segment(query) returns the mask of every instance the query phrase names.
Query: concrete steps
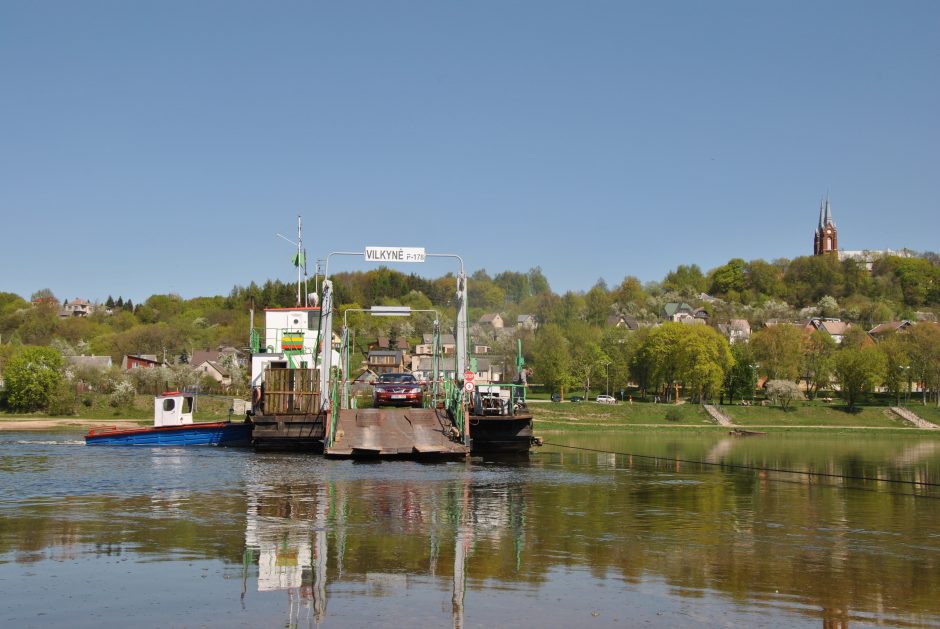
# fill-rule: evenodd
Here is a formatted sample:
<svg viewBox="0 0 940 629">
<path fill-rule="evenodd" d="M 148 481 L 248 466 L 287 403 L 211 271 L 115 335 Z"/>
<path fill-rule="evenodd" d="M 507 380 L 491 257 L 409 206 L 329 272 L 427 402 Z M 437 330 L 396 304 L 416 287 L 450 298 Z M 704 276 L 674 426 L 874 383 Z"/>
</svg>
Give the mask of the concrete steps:
<svg viewBox="0 0 940 629">
<path fill-rule="evenodd" d="M 902 407 L 892 406 L 890 410 L 915 426 L 922 429 L 935 430 L 940 428 L 939 426 L 921 418 L 913 412 Z"/>
</svg>

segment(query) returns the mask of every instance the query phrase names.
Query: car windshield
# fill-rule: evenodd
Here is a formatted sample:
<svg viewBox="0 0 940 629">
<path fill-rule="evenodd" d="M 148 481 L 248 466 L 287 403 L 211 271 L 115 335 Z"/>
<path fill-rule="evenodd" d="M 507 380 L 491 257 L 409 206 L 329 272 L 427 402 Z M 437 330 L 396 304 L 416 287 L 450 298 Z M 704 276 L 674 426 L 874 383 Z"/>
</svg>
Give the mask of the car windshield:
<svg viewBox="0 0 940 629">
<path fill-rule="evenodd" d="M 396 373 L 389 373 L 380 375 L 378 382 L 383 384 L 396 383 L 416 383 L 414 376 L 410 374 Z"/>
</svg>

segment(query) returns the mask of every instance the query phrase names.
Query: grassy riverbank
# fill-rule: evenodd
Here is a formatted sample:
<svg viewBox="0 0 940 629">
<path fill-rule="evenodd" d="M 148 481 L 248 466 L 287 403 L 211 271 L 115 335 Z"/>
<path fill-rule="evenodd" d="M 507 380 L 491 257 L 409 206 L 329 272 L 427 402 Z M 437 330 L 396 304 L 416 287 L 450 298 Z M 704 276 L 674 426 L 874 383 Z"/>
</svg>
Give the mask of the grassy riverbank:
<svg viewBox="0 0 940 629">
<path fill-rule="evenodd" d="M 107 396 L 89 396 L 85 398 L 90 403 L 81 403 L 74 414 L 66 417 L 51 415 L 47 413 L 0 413 L 0 429 L 71 430 L 84 430 L 87 426 L 105 424 L 116 422 L 125 423 L 129 422 L 138 425 L 152 425 L 154 413 L 154 396 L 138 395 L 130 405 L 115 408 L 109 404 Z M 197 397 L 194 415 L 194 422 L 218 421 L 228 419 L 228 414 L 232 399 Z"/>
<path fill-rule="evenodd" d="M 685 404 L 621 403 L 610 405 L 588 402 L 566 403 L 531 403 L 530 408 L 535 418 L 537 430 L 580 430 L 658 429 L 729 430 L 716 424 L 699 404 Z M 933 433 L 940 437 L 940 431 L 922 431 L 913 427 L 884 406 L 864 406 L 852 411 L 836 403 L 804 402 L 787 409 L 769 406 L 722 406 L 723 412 L 740 428 L 764 431 L 811 430 L 835 431 L 866 430 Z M 940 421 L 940 413 L 923 412 L 929 407 L 913 404 L 908 407 L 927 421 Z"/>
</svg>

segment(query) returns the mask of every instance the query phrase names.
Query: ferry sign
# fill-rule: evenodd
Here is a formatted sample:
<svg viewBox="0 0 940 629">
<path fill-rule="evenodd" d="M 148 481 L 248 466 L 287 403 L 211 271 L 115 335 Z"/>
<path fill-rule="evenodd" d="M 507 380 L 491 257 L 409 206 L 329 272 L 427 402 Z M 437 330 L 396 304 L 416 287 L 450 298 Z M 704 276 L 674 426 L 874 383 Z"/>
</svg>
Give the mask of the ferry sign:
<svg viewBox="0 0 940 629">
<path fill-rule="evenodd" d="M 424 248 L 406 247 L 366 247 L 364 254 L 365 261 L 370 262 L 394 262 L 421 263 L 425 262 L 426 254 Z"/>
</svg>

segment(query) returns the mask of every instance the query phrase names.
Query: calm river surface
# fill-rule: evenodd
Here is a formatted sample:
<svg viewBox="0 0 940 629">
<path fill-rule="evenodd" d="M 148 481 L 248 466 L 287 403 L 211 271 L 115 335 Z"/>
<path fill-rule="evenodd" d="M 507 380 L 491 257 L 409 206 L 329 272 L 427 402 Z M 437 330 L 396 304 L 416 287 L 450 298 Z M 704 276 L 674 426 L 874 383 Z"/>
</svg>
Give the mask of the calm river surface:
<svg viewBox="0 0 940 629">
<path fill-rule="evenodd" d="M 721 435 L 658 432 L 644 434 L 546 435 L 547 441 L 585 449 L 546 445 L 526 460 L 425 464 L 410 462 L 361 463 L 226 449 L 86 447 L 74 435 L 0 432 L 0 625 L 7 627 L 364 627 L 659 627 L 742 626 L 783 627 L 940 626 L 940 488 L 925 483 L 940 483 L 940 439 L 902 436 L 780 435 L 736 439 Z M 733 468 L 728 464 L 806 470 L 858 478 L 854 480 Z"/>
</svg>

